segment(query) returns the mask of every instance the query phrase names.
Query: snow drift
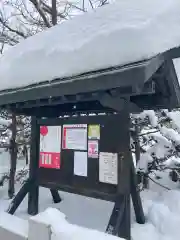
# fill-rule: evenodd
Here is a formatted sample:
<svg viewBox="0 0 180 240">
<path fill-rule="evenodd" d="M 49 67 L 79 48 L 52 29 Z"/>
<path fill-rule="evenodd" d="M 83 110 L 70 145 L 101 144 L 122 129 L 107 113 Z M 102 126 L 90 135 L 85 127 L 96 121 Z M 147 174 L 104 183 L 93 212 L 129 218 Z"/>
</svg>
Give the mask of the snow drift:
<svg viewBox="0 0 180 240">
<path fill-rule="evenodd" d="M 44 81 L 50 81 L 56 78 L 64 78 L 91 71 L 108 68 L 114 66 L 121 65 L 150 58 L 165 51 L 180 45 L 180 0 L 141 0 L 137 1 L 131 0 L 119 0 L 94 11 L 78 16 L 46 31 L 40 33 L 22 42 L 6 51 L 0 59 L 0 77 L 1 81 L 0 90 L 25 86 Z"/>
<path fill-rule="evenodd" d="M 40 213 L 34 217 L 30 218 L 33 220 L 41 223 L 48 224 L 51 228 L 52 238 L 50 239 L 55 240 L 61 240 L 59 239 L 66 240 L 85 240 L 83 239 L 90 240 L 94 239 L 103 240 L 123 240 L 123 238 L 121 238 L 104 233 L 99 231 L 86 228 L 71 224 L 66 220 L 66 216 L 62 213 L 56 209 L 52 208 L 47 208 L 44 212 Z"/>
</svg>

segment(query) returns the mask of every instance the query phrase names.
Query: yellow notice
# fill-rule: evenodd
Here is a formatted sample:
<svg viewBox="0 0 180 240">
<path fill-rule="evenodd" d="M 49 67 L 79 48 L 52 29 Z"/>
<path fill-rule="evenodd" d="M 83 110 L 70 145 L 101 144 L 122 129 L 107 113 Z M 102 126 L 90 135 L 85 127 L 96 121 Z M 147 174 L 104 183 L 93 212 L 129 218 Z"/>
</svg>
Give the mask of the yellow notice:
<svg viewBox="0 0 180 240">
<path fill-rule="evenodd" d="M 98 139 L 99 141 L 100 137 L 100 125 L 89 125 L 88 128 L 88 138 L 91 139 Z"/>
</svg>

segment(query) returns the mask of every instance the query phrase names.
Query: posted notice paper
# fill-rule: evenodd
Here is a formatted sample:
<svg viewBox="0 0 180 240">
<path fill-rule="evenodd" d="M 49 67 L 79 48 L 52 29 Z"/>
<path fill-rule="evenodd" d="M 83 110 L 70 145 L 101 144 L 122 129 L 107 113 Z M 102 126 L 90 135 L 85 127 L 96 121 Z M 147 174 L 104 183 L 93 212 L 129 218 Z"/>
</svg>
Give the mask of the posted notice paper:
<svg viewBox="0 0 180 240">
<path fill-rule="evenodd" d="M 63 128 L 63 149 L 81 150 L 87 150 L 87 124 L 76 124 L 74 125 L 64 125 Z"/>
<path fill-rule="evenodd" d="M 118 181 L 117 168 L 118 161 L 118 157 L 116 153 L 114 153 L 100 152 L 99 157 L 99 181 L 102 182 L 117 185 Z"/>
<path fill-rule="evenodd" d="M 87 152 L 85 152 L 75 151 L 74 154 L 74 175 L 87 177 L 87 167 L 88 163 L 87 160 L 88 162 Z"/>
</svg>

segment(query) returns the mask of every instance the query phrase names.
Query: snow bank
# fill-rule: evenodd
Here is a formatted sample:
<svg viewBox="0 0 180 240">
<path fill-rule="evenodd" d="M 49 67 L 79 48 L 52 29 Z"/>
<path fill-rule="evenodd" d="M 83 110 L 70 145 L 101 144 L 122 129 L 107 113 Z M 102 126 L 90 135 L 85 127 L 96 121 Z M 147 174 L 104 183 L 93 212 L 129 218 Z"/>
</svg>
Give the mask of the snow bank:
<svg viewBox="0 0 180 240">
<path fill-rule="evenodd" d="M 160 132 L 168 139 L 172 141 L 177 145 L 180 145 L 180 135 L 173 129 L 168 128 L 163 126 L 163 127 L 160 128 Z"/>
<path fill-rule="evenodd" d="M 152 162 L 154 159 L 153 160 L 153 155 L 157 157 L 158 159 L 162 159 L 167 157 L 171 148 L 173 147 L 172 142 L 168 139 L 170 138 L 166 138 L 159 132 L 155 132 L 157 133 L 153 133 L 149 134 L 149 137 L 153 137 L 154 140 L 156 140 L 156 144 L 155 142 L 153 146 L 147 148 L 145 153 L 142 153 L 140 157 L 140 161 L 138 163 L 137 168 L 141 171 L 147 172 L 148 168 L 148 164 Z M 170 165 L 170 162 L 168 162 L 167 161 L 168 165 Z M 166 164 L 166 162 L 165 160 L 164 164 Z M 165 131 L 164 131 L 165 133 L 167 132 Z M 172 162 L 172 159 L 171 160 Z"/>
<path fill-rule="evenodd" d="M 25 86 L 39 82 L 46 81 L 50 81 L 56 78 L 68 77 L 87 72 L 119 65 L 123 65 L 132 62 L 150 58 L 160 53 L 172 48 L 180 45 L 180 0 L 141 0 L 137 1 L 131 0 L 118 0 L 110 4 L 89 13 L 76 17 L 48 30 L 31 37 L 5 52 L 0 58 L 0 77 L 1 81 L 0 90 L 5 89 Z"/>
<path fill-rule="evenodd" d="M 155 111 L 151 110 L 147 110 L 145 111 L 144 111 L 141 113 L 137 115 L 134 116 L 137 116 L 139 118 L 144 120 L 144 119 L 148 117 L 149 121 L 153 128 L 154 126 L 154 128 L 157 127 L 158 123 L 158 118 L 155 113 Z"/>
<path fill-rule="evenodd" d="M 0 118 L 0 125 L 7 126 L 8 126 L 13 122 L 11 120 L 7 120 L 2 118 Z"/>
<path fill-rule="evenodd" d="M 172 121 L 172 124 L 175 129 L 177 129 L 177 130 L 180 134 L 180 112 L 178 111 L 174 111 L 172 112 L 168 112 L 167 115 Z"/>
<path fill-rule="evenodd" d="M 156 228 L 160 232 L 165 236 L 168 237 L 172 237 L 169 239 L 177 240 L 179 239 L 180 233 L 180 227 L 179 229 L 180 223 L 180 203 L 179 205 L 180 192 L 176 190 L 171 190 L 173 191 L 166 191 L 161 193 L 153 203 L 151 207 L 149 208 L 148 217 L 149 220 Z"/>
<path fill-rule="evenodd" d="M 180 192 L 176 190 L 166 191 L 162 191 L 161 193 L 155 192 L 149 190 L 143 192 L 143 203 L 146 215 L 147 223 L 144 225 L 140 225 L 136 223 L 132 223 L 132 240 L 139 240 L 143 239 L 150 240 L 179 240 L 180 232 L 179 223 L 180 225 L 180 203 L 179 205 Z"/>
<path fill-rule="evenodd" d="M 159 233 L 156 228 L 156 227 L 151 224 L 147 223 L 146 225 L 139 225 L 138 228 L 136 224 L 132 226 L 132 233 L 133 237 L 132 240 L 144 240 L 142 239 L 151 240 L 166 240 L 164 239 L 160 239 L 159 237 Z"/>
<path fill-rule="evenodd" d="M 152 186 L 150 181 L 151 190 L 148 190 L 141 192 L 143 202 L 143 206 L 146 216 L 146 224 L 142 225 L 136 224 L 132 217 L 132 240 L 179 240 L 180 201 L 180 190 L 166 191 L 157 185 Z M 29 228 L 31 225 L 31 220 L 33 219 L 38 226 L 41 224 L 48 225 L 50 234 L 53 232 L 50 240 L 97 240 L 104 240 L 105 234 L 94 231 L 69 224 L 66 219 L 64 214 L 55 209 L 50 208 L 34 217 L 29 220 Z M 65 193 L 61 193 L 65 200 L 57 207 L 63 209 L 63 204 L 67 205 L 63 210 L 67 213 L 69 210 L 73 216 L 67 218 L 74 222 L 81 218 L 83 222 L 88 222 L 89 226 L 90 227 L 99 225 L 94 225 L 95 220 L 94 216 L 90 216 L 94 210 L 98 217 L 100 222 L 104 222 L 104 218 L 108 218 L 109 211 L 105 202 L 89 199 L 87 205 L 82 204 L 84 200 L 80 201 L 80 196 Z M 48 204 L 52 201 L 50 194 L 48 198 L 49 190 L 42 188 L 40 209 L 45 209 Z M 159 174 L 165 174 L 162 184 L 170 188 L 172 183 L 168 177 L 168 175 L 163 172 L 159 172 Z M 21 215 L 22 213 L 26 213 L 27 204 L 27 200 L 26 198 L 24 207 L 21 206 L 17 214 Z M 38 234 L 41 228 L 36 228 L 35 238 L 46 240 L 49 238 L 41 238 L 42 234 Z M 119 238 L 107 235 L 106 240 L 114 240 Z M 102 231 L 106 228 L 106 222 L 103 226 Z M 0 207 L 2 203 L 2 198 L 0 201 Z M 93 231 L 93 236 L 91 235 L 90 231 Z M 102 208 L 102 212 L 97 211 Z M 165 181 L 169 179 L 169 183 Z M 155 189 L 155 186 L 160 188 Z M 86 199 L 81 197 L 81 200 Z M 0 212 L 0 218 L 2 213 Z M 27 214 L 25 218 L 28 218 Z"/>
<path fill-rule="evenodd" d="M 31 220 L 35 221 L 40 223 L 49 224 L 51 228 L 52 235 L 51 239 L 54 240 L 85 240 L 83 239 L 90 240 L 94 239 L 103 240 L 118 240 L 123 239 L 118 237 L 106 234 L 107 233 L 100 232 L 96 230 L 92 230 L 75 225 L 68 223 L 65 217 L 65 215 L 56 209 L 50 208 L 47 209 L 47 210 L 41 213 L 36 216 L 31 218 Z"/>
<path fill-rule="evenodd" d="M 141 171 L 146 172 L 148 171 L 148 164 L 152 162 L 153 160 L 153 159 L 150 153 L 149 152 L 145 152 L 147 153 L 142 154 L 139 161 L 137 165 L 137 169 Z"/>
</svg>

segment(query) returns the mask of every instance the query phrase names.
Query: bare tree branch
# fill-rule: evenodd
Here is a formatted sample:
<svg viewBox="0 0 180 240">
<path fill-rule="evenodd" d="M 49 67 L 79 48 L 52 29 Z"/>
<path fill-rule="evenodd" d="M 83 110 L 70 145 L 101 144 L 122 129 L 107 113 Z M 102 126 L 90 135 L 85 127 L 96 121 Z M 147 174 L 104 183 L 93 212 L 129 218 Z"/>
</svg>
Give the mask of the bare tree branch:
<svg viewBox="0 0 180 240">
<path fill-rule="evenodd" d="M 93 4 L 91 0 L 89 0 L 89 4 L 90 3 L 92 9 L 94 9 L 94 8 Z"/>
<path fill-rule="evenodd" d="M 0 52 L 2 55 L 4 47 L 5 43 L 3 42 L 1 45 Z"/>
<path fill-rule="evenodd" d="M 46 16 L 41 7 L 37 0 L 29 0 L 34 6 L 42 18 L 46 26 L 46 27 L 50 28 L 52 26 L 46 17 Z"/>
<path fill-rule="evenodd" d="M 21 32 L 16 29 L 11 28 L 6 22 L 6 21 L 3 20 L 1 16 L 0 17 L 0 23 L 6 28 L 10 31 L 17 34 L 18 35 L 24 38 L 26 38 L 26 37 L 23 32 Z"/>
</svg>

